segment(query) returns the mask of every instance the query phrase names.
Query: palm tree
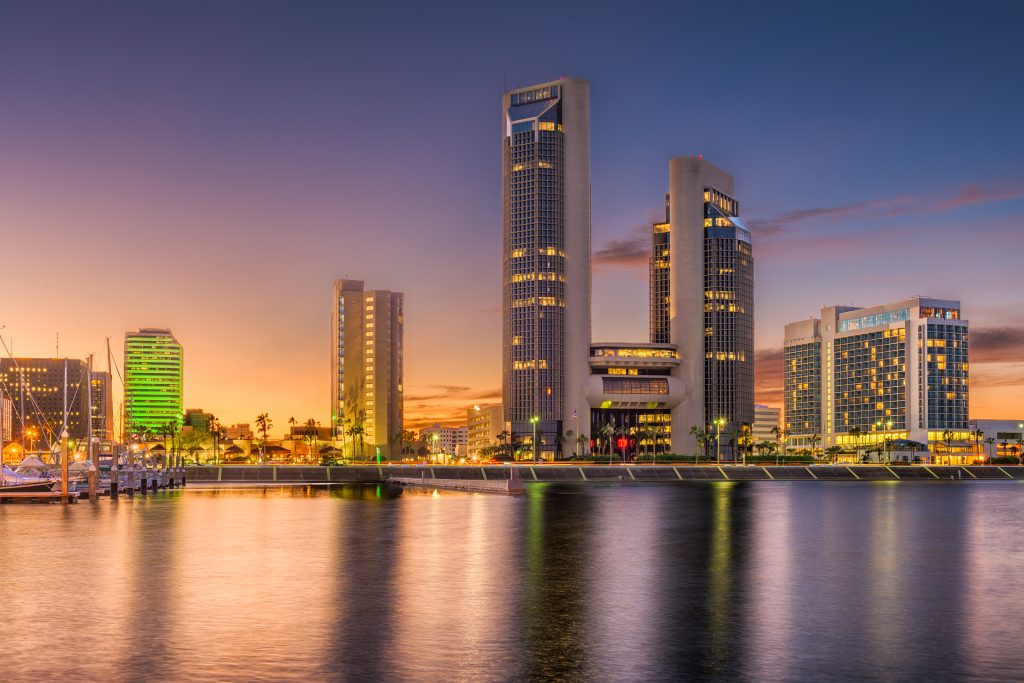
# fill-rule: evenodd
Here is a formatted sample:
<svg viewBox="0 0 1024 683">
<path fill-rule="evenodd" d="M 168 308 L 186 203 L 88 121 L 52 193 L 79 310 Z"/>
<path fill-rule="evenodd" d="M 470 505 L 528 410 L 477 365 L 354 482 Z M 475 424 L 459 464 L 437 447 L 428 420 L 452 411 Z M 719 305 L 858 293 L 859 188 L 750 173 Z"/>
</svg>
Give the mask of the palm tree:
<svg viewBox="0 0 1024 683">
<path fill-rule="evenodd" d="M 214 459 L 215 465 L 218 461 L 218 450 L 221 426 L 218 419 L 212 415 L 208 424 L 208 428 L 213 441 Z"/>
<path fill-rule="evenodd" d="M 946 445 L 947 459 L 947 464 L 951 464 L 951 459 L 950 455 L 952 448 L 952 444 L 956 434 L 950 430 L 942 431 L 941 440 Z"/>
<path fill-rule="evenodd" d="M 506 443 L 509 438 L 510 434 L 508 430 L 504 430 L 500 432 L 496 436 L 499 446 L 499 452 L 503 455 L 507 455 L 506 448 Z"/>
<path fill-rule="evenodd" d="M 579 446 L 579 452 L 582 456 L 586 454 L 586 444 L 588 440 L 588 435 L 581 433 L 576 436 L 577 445 Z"/>
<path fill-rule="evenodd" d="M 700 448 L 695 455 L 695 464 L 697 464 L 699 460 L 700 454 L 699 450 L 704 450 L 705 459 L 707 456 L 706 448 L 709 441 L 709 433 L 702 427 L 692 425 L 689 433 L 695 437 L 697 444 Z"/>
<path fill-rule="evenodd" d="M 785 441 L 786 433 L 784 429 L 778 426 L 773 426 L 770 431 L 776 438 L 777 444 L 781 443 L 782 456 L 784 459 L 786 454 L 785 449 Z M 779 465 L 779 452 L 777 449 L 776 454 L 776 464 Z"/>
<path fill-rule="evenodd" d="M 842 449 L 841 447 L 835 445 L 827 448 L 825 452 L 828 456 L 832 464 L 835 464 L 838 456 Z"/>
<path fill-rule="evenodd" d="M 809 437 L 809 441 L 811 446 L 811 456 L 814 460 L 814 451 L 817 444 L 821 442 L 821 434 L 815 433 Z"/>
<path fill-rule="evenodd" d="M 847 434 L 853 439 L 854 445 L 854 451 L 859 457 L 859 445 L 860 439 L 863 434 L 863 430 L 859 427 L 855 426 L 848 429 Z"/>
<path fill-rule="evenodd" d="M 573 458 L 577 457 L 576 456 L 576 451 L 575 430 L 567 430 L 563 436 L 563 440 L 571 444 L 570 448 L 571 448 L 573 454 Z"/>
<path fill-rule="evenodd" d="M 972 437 L 975 441 L 975 450 L 978 454 L 982 454 L 982 450 L 980 445 L 985 436 L 983 430 L 977 429 L 970 433 Z"/>
<path fill-rule="evenodd" d="M 309 438 L 310 449 L 310 454 L 312 455 L 318 445 L 319 430 L 318 432 L 319 423 L 312 417 L 307 419 L 304 425 L 306 428 L 305 433 L 307 438 Z"/>
<path fill-rule="evenodd" d="M 365 430 L 362 421 L 353 423 L 349 430 L 354 442 L 357 437 L 359 441 L 359 454 L 361 459 L 365 459 L 363 437 Z"/>
<path fill-rule="evenodd" d="M 615 427 L 613 422 L 607 422 L 599 429 L 606 442 L 606 451 L 609 457 L 609 464 L 611 464 L 612 454 L 612 441 L 611 437 L 615 432 Z"/>
<path fill-rule="evenodd" d="M 629 441 L 625 438 L 629 436 L 629 430 L 624 423 L 615 430 L 615 435 L 621 439 Z M 627 463 L 626 462 L 626 445 L 623 444 L 621 454 L 623 464 Z"/>
<path fill-rule="evenodd" d="M 260 458 L 261 462 L 265 461 L 265 451 L 268 432 L 273 426 L 272 420 L 267 413 L 260 413 L 257 417 L 255 422 L 259 431 L 263 437 L 260 447 Z"/>
<path fill-rule="evenodd" d="M 1024 435 L 1016 440 L 1017 452 L 1019 464 L 1024 465 Z"/>
<path fill-rule="evenodd" d="M 989 446 L 990 458 L 992 457 L 991 452 L 992 451 L 991 447 L 996 441 L 997 440 L 993 437 L 989 437 L 984 439 L 984 443 Z"/>
</svg>

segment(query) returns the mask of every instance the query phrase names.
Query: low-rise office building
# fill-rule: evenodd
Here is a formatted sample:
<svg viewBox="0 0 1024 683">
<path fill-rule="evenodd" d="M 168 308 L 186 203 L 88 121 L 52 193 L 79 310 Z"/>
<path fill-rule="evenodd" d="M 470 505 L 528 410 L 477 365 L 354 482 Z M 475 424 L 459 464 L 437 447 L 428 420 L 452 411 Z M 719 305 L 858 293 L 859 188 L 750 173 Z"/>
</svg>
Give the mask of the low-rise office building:
<svg viewBox="0 0 1024 683">
<path fill-rule="evenodd" d="M 494 404 L 481 406 L 477 405 L 467 409 L 467 452 L 469 458 L 478 458 L 482 449 L 499 445 L 500 435 L 507 431 L 503 416 L 503 404 Z"/>
</svg>

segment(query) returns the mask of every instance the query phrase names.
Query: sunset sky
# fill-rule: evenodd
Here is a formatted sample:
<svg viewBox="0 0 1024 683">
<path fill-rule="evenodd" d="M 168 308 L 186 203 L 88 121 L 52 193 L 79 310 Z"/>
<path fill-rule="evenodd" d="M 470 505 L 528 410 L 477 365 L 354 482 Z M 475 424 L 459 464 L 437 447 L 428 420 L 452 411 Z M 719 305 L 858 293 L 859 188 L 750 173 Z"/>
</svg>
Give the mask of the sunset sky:
<svg viewBox="0 0 1024 683">
<path fill-rule="evenodd" d="M 743 216 L 754 231 L 758 400 L 777 405 L 781 401 L 783 325 L 831 304 L 873 305 L 917 294 L 959 299 L 971 327 L 971 417 L 1024 418 L 1024 4 L 1018 2 L 924 3 L 542 3 L 484 4 L 253 2 L 6 2 L 0 3 L 0 247 L 4 265 L 0 333 L 18 356 L 52 356 L 59 332 L 61 356 L 95 353 L 101 369 L 108 336 L 119 364 L 124 332 L 142 326 L 170 327 L 186 349 L 185 404 L 215 413 L 227 425 L 270 412 L 278 432 L 290 418 L 328 420 L 331 283 L 338 276 L 405 293 L 407 424 L 463 419 L 466 406 L 500 400 L 501 97 L 504 88 L 570 75 L 590 80 L 594 263 L 593 340 L 646 341 L 648 225 L 662 214 L 670 156 L 699 154 L 733 174 Z"/>
</svg>

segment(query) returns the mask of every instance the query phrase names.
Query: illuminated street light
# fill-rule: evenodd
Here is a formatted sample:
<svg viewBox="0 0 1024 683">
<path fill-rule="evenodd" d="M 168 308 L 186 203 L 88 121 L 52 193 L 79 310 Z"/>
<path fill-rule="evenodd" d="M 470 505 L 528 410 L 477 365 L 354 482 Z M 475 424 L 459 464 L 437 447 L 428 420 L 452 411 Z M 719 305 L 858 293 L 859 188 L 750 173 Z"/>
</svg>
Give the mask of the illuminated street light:
<svg viewBox="0 0 1024 683">
<path fill-rule="evenodd" d="M 715 420 L 716 430 L 716 464 L 720 464 L 721 461 L 720 456 L 720 444 L 721 428 L 726 422 L 726 418 L 722 417 Z"/>
<path fill-rule="evenodd" d="M 540 419 L 538 416 L 532 416 L 529 420 L 533 427 L 533 457 L 534 461 L 538 461 L 537 432 L 537 424 Z"/>
</svg>

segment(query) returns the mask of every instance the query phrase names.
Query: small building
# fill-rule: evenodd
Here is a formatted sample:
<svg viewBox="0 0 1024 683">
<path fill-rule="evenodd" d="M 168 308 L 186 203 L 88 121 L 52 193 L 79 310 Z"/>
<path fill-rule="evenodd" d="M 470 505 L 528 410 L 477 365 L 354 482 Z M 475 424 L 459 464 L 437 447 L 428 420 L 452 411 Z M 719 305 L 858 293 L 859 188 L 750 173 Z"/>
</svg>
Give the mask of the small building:
<svg viewBox="0 0 1024 683">
<path fill-rule="evenodd" d="M 777 438 L 772 430 L 780 427 L 781 421 L 781 409 L 776 407 L 771 407 L 759 404 L 755 406 L 754 415 L 755 413 L 754 422 L 751 429 L 751 436 L 754 444 L 766 440 L 773 441 Z"/>
<path fill-rule="evenodd" d="M 460 426 L 456 427 L 444 426 L 436 423 L 430 427 L 419 430 L 419 437 L 432 453 L 441 453 L 454 456 L 460 446 L 464 449 L 467 444 L 467 426 Z"/>
<path fill-rule="evenodd" d="M 481 449 L 499 445 L 499 435 L 506 430 L 503 415 L 503 407 L 501 403 L 481 406 L 477 405 L 467 409 L 467 454 L 469 458 L 475 458 L 479 456 Z"/>
<path fill-rule="evenodd" d="M 991 419 L 976 419 L 970 421 L 969 428 L 975 448 L 987 458 L 998 457 L 1020 457 L 1024 439 L 1024 419 L 1005 420 Z M 991 443 L 987 443 L 989 439 L 993 439 Z M 980 431 L 980 435 L 975 434 Z"/>
</svg>

